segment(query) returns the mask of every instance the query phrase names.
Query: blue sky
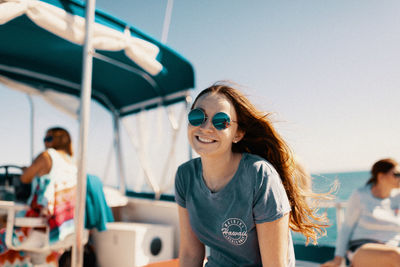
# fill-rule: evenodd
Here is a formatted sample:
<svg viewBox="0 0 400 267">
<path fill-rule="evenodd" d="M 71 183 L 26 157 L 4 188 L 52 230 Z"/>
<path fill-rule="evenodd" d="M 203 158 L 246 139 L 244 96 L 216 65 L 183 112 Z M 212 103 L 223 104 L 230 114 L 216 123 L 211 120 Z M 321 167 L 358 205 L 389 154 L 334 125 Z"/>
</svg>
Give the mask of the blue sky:
<svg viewBox="0 0 400 267">
<path fill-rule="evenodd" d="M 308 169 L 313 172 L 367 170 L 377 158 L 393 157 L 400 161 L 399 115 L 400 111 L 400 2 L 396 0 L 320 1 L 251 1 L 227 0 L 209 1 L 175 0 L 167 44 L 192 62 L 196 76 L 196 89 L 194 94 L 218 80 L 232 80 L 244 86 L 244 91 L 260 109 L 275 113 L 276 126 Z M 25 96 L 0 86 L 0 122 L 1 162 L 22 164 L 29 161 L 29 106 Z M 166 0 L 120 0 L 116 1 L 98 0 L 96 4 L 98 8 L 135 26 L 157 39 L 161 39 Z M 97 155 L 109 150 L 111 143 L 111 131 L 101 129 L 111 126 L 108 114 L 96 104 L 92 109 L 92 117 L 105 116 L 106 122 L 93 119 L 89 151 L 92 170 L 105 169 L 96 163 Z M 38 100 L 34 101 L 42 106 L 36 111 L 37 121 L 35 145 L 37 154 L 42 148 L 41 140 L 45 129 L 55 123 L 65 125 L 76 136 L 78 123 Z"/>
</svg>

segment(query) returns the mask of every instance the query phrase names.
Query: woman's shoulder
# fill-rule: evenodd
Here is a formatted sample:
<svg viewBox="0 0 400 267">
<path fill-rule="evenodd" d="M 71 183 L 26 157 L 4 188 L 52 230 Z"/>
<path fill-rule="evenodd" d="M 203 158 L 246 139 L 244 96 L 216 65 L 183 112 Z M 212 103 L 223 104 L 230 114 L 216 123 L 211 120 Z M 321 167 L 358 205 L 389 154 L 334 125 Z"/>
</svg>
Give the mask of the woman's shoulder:
<svg viewBox="0 0 400 267">
<path fill-rule="evenodd" d="M 265 159 L 255 154 L 243 153 L 242 159 L 244 164 L 249 170 L 253 170 L 257 172 L 261 171 L 266 173 L 267 174 L 276 173 L 276 171 L 272 164 Z"/>
<path fill-rule="evenodd" d="M 45 153 L 53 160 L 60 156 L 58 152 L 53 148 L 48 148 L 42 153 Z"/>
<path fill-rule="evenodd" d="M 366 193 L 370 194 L 371 192 L 371 186 L 369 185 L 366 185 L 362 186 L 358 188 L 354 191 L 354 193 L 363 194 L 368 194 Z"/>
<path fill-rule="evenodd" d="M 186 163 L 181 164 L 178 168 L 178 172 L 183 172 L 193 170 L 198 170 L 196 169 L 201 168 L 201 159 L 198 157 L 185 162 Z"/>
<path fill-rule="evenodd" d="M 64 151 L 62 150 L 57 150 L 53 148 L 49 148 L 44 151 L 48 153 L 48 155 L 52 158 L 53 162 L 54 160 L 59 161 L 64 161 L 68 164 L 77 166 L 76 165 L 75 159 L 70 155 Z"/>
<path fill-rule="evenodd" d="M 274 183 L 272 184 L 280 183 L 279 175 L 275 169 L 270 162 L 261 157 L 257 155 L 245 153 L 244 152 L 242 160 L 240 175 L 245 181 L 253 186 L 257 190 L 268 184 Z"/>
<path fill-rule="evenodd" d="M 364 185 L 354 190 L 351 195 L 351 198 L 357 198 L 355 199 L 364 198 L 372 197 L 371 190 L 371 186 L 369 185 Z"/>
<path fill-rule="evenodd" d="M 33 163 L 46 164 L 43 166 L 50 164 L 51 167 L 52 158 L 50 154 L 49 152 L 48 154 L 48 150 L 45 150 L 39 154 L 35 160 L 35 162 Z"/>
</svg>

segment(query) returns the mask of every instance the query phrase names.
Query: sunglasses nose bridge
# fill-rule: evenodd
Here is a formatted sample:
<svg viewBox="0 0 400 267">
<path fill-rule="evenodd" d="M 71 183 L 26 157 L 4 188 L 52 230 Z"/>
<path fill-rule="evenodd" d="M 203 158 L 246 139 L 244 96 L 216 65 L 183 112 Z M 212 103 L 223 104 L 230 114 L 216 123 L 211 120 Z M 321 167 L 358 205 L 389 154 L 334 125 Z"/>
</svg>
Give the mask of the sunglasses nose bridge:
<svg viewBox="0 0 400 267">
<path fill-rule="evenodd" d="M 210 128 L 214 127 L 212 123 L 212 121 L 209 117 L 205 117 L 202 124 L 201 123 L 200 128 L 205 129 L 212 129 Z"/>
</svg>

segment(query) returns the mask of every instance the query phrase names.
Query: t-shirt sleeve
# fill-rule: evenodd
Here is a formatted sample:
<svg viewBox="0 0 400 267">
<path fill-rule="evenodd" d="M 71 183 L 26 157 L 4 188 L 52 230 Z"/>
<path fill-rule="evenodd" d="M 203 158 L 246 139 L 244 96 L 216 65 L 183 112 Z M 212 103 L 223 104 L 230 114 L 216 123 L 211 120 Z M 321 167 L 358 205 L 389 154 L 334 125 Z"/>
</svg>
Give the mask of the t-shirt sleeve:
<svg viewBox="0 0 400 267">
<path fill-rule="evenodd" d="M 286 192 L 282 183 L 279 175 L 273 167 L 266 163 L 262 163 L 256 174 L 257 177 L 256 182 L 255 194 L 253 206 L 253 212 L 254 220 L 257 224 L 261 223 L 274 221 L 282 217 L 286 214 L 291 210 L 288 198 Z"/>
<path fill-rule="evenodd" d="M 175 200 L 177 204 L 184 208 L 186 207 L 186 192 L 185 188 L 186 188 L 184 179 L 183 178 L 182 172 L 181 168 L 178 168 L 175 178 Z"/>
</svg>

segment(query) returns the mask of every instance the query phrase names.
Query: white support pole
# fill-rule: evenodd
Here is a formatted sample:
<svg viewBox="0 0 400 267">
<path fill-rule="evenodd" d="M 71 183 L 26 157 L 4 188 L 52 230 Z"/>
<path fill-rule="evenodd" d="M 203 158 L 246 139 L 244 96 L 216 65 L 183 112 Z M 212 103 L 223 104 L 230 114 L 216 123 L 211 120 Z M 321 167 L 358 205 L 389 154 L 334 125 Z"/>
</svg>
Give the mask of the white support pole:
<svg viewBox="0 0 400 267">
<path fill-rule="evenodd" d="M 90 106 L 92 86 L 92 69 L 93 57 L 92 34 L 95 12 L 95 0 L 87 0 L 86 11 L 85 40 L 83 54 L 82 81 L 80 111 L 79 144 L 78 145 L 78 168 L 77 191 L 75 213 L 75 240 L 72 252 L 72 267 L 83 267 L 83 248 L 84 250 L 83 238 L 85 209 L 86 195 L 86 158 L 88 134 L 90 115 Z"/>
<path fill-rule="evenodd" d="M 162 34 L 161 39 L 161 41 L 164 45 L 167 41 L 169 30 L 171 20 L 173 4 L 173 0 L 168 0 L 164 19 Z"/>
<path fill-rule="evenodd" d="M 186 99 L 185 105 L 187 113 L 188 113 L 191 107 L 192 102 L 192 98 L 191 96 L 187 96 Z M 193 151 L 189 143 L 188 145 L 189 155 L 189 159 L 193 159 Z"/>
<path fill-rule="evenodd" d="M 124 172 L 124 167 L 122 159 L 122 154 L 120 132 L 120 119 L 117 113 L 113 115 L 114 131 L 114 146 L 116 154 L 116 164 L 117 172 L 119 180 L 119 189 L 121 193 L 121 194 L 125 195 L 126 193 L 126 182 Z"/>
<path fill-rule="evenodd" d="M 30 149 L 30 153 L 31 163 L 33 162 L 34 158 L 34 116 L 35 118 L 34 109 L 34 103 L 31 95 L 29 94 L 27 94 L 28 99 L 30 106 L 30 127 L 30 145 L 31 145 Z"/>
<path fill-rule="evenodd" d="M 339 202 L 335 204 L 336 214 L 336 222 L 337 230 L 338 232 L 341 228 L 344 218 L 345 206 L 342 202 Z"/>
</svg>

